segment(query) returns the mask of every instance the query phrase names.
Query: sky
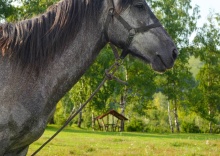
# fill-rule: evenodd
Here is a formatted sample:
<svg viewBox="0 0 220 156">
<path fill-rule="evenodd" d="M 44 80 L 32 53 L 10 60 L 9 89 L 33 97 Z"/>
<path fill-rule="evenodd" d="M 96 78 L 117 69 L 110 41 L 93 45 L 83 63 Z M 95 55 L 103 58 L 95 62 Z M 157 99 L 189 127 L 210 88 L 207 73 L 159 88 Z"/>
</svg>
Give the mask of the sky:
<svg viewBox="0 0 220 156">
<path fill-rule="evenodd" d="M 210 11 L 211 10 L 212 10 L 216 13 L 220 13 L 220 0 L 191 0 L 192 7 L 193 6 L 198 5 L 200 8 L 200 13 L 201 17 L 198 21 L 197 26 L 201 27 L 207 20 L 207 17 Z"/>
</svg>

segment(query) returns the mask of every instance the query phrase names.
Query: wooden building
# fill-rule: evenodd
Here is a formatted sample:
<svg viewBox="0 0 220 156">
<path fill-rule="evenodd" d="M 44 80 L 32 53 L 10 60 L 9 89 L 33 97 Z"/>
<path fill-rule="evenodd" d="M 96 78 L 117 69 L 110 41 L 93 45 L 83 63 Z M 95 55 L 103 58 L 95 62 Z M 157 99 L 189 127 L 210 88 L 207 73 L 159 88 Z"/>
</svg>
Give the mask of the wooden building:
<svg viewBox="0 0 220 156">
<path fill-rule="evenodd" d="M 95 118 L 95 121 L 99 122 L 98 123 L 99 129 L 103 131 L 103 130 L 108 131 L 120 131 L 122 130 L 121 125 L 121 123 L 129 119 L 127 119 L 127 118 L 120 114 L 118 112 L 114 110 L 111 110 L 106 113 Z"/>
</svg>

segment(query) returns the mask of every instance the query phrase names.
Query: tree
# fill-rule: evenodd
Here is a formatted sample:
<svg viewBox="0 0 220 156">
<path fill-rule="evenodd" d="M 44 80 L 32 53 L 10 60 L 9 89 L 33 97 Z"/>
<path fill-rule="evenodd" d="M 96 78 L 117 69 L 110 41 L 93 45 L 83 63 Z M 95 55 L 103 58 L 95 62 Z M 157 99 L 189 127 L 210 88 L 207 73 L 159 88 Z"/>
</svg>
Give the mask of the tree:
<svg viewBox="0 0 220 156">
<path fill-rule="evenodd" d="M 12 18 L 13 14 L 15 14 L 16 9 L 11 3 L 15 0 L 1 0 L 0 3 L 0 21 L 7 19 L 8 19 L 8 20 Z"/>
<path fill-rule="evenodd" d="M 215 117 L 219 114 L 220 110 L 220 94 L 219 96 L 220 90 L 220 54 L 220 30 L 218 26 L 216 25 L 220 25 L 220 16 L 217 14 L 210 13 L 208 20 L 209 23 L 204 24 L 202 28 L 200 29 L 199 30 L 194 40 L 196 47 L 194 50 L 195 56 L 200 58 L 204 65 L 203 66 L 200 70 L 197 76 L 197 79 L 199 83 L 197 89 L 196 87 L 197 94 L 195 94 L 194 100 L 196 104 L 194 108 L 197 113 L 202 117 L 208 120 L 209 122 L 209 132 L 212 133 L 213 131 L 213 126 L 216 122 Z"/>
<path fill-rule="evenodd" d="M 22 4 L 20 8 L 19 17 L 19 19 L 28 18 L 32 17 L 44 12 L 47 8 L 56 2 L 60 0 L 21 0 Z"/>
<path fill-rule="evenodd" d="M 18 21 L 24 19 L 30 18 L 44 12 L 48 7 L 58 1 L 60 0 L 1 0 L 0 3 L 0 19 L 4 19 L 9 22 Z M 12 2 L 17 2 L 13 4 L 20 4 L 18 5 L 12 5 Z"/>
<path fill-rule="evenodd" d="M 149 102 L 154 98 L 152 97 L 156 90 L 156 88 L 155 84 L 153 80 L 155 76 L 155 73 L 151 70 L 149 66 L 147 66 L 142 62 L 129 56 L 128 55 L 125 59 L 123 67 L 123 71 L 120 72 L 125 74 L 122 76 L 128 82 L 128 86 L 124 87 L 124 89 L 121 93 L 121 103 L 123 107 L 121 108 L 124 108 L 122 112 L 127 112 L 123 115 L 129 116 L 129 119 L 134 121 L 132 122 L 140 122 L 138 120 L 139 116 L 140 118 L 146 116 L 146 110 L 150 108 Z"/>
<path fill-rule="evenodd" d="M 173 110 L 176 130 L 178 133 L 180 130 L 179 125 L 178 112 L 178 108 L 182 105 L 180 105 L 183 99 L 187 98 L 187 94 L 189 89 L 193 86 L 194 80 L 192 75 L 189 70 L 190 68 L 188 64 L 188 60 L 191 55 L 189 49 L 187 48 L 189 44 L 189 37 L 192 33 L 192 32 L 196 30 L 196 20 L 199 18 L 198 13 L 199 12 L 198 7 L 192 8 L 191 4 L 191 0 L 160 0 L 156 1 L 150 1 L 153 8 L 161 22 L 167 30 L 173 39 L 177 44 L 180 53 L 176 62 L 175 63 L 175 67 L 167 72 L 162 76 L 158 76 L 156 80 L 159 86 L 161 91 L 167 96 L 170 102 L 170 106 Z M 192 14 L 188 13 L 192 10 Z"/>
</svg>

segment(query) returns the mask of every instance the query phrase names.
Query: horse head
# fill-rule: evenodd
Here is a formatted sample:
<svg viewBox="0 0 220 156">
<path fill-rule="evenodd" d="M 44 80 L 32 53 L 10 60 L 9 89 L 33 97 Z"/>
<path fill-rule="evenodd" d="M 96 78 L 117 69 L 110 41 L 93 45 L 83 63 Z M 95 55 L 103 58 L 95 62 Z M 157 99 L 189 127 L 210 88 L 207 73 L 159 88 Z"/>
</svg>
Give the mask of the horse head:
<svg viewBox="0 0 220 156">
<path fill-rule="evenodd" d="M 178 55 L 177 49 L 171 38 L 162 26 L 147 4 L 145 0 L 108 0 L 106 2 L 108 7 L 105 8 L 106 14 L 108 14 L 104 24 L 105 39 L 106 37 L 109 42 L 111 42 L 122 49 L 123 49 L 122 56 L 120 57 L 125 57 L 128 53 L 139 58 L 150 64 L 155 71 L 162 72 L 173 67 L 174 62 Z"/>
</svg>

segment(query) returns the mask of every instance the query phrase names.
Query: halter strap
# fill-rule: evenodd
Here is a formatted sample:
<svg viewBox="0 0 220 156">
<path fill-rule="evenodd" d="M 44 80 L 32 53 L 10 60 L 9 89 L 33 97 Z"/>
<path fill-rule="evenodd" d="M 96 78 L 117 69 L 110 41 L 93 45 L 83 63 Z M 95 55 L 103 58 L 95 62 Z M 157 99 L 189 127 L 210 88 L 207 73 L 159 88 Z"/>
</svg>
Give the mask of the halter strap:
<svg viewBox="0 0 220 156">
<path fill-rule="evenodd" d="M 128 22 L 123 19 L 120 14 L 118 14 L 115 10 L 115 8 L 113 0 L 111 0 L 112 6 L 109 10 L 108 15 L 105 22 L 104 27 L 104 35 L 107 41 L 110 42 L 109 39 L 108 34 L 108 30 L 109 24 L 113 18 L 114 16 L 124 27 L 124 28 L 128 30 L 129 34 L 124 47 L 121 55 L 120 58 L 123 59 L 126 57 L 129 52 L 128 49 L 134 37 L 137 33 L 141 33 L 146 32 L 153 28 L 160 27 L 161 27 L 161 24 L 158 22 L 145 26 L 142 26 L 138 28 L 134 28 L 129 25 Z"/>
</svg>

